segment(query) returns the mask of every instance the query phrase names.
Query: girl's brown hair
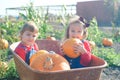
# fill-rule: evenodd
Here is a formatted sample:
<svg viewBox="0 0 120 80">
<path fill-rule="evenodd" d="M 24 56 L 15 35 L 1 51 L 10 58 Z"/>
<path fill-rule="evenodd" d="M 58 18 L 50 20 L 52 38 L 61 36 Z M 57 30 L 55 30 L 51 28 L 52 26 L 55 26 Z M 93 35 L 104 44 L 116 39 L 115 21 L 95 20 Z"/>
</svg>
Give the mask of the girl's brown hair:
<svg viewBox="0 0 120 80">
<path fill-rule="evenodd" d="M 21 35 L 26 31 L 34 32 L 34 30 L 37 34 L 38 32 L 39 31 L 37 26 L 36 25 L 33 21 L 29 21 L 25 23 L 20 31 L 20 35 Z"/>
<path fill-rule="evenodd" d="M 87 29 L 88 26 L 89 28 L 89 23 L 87 23 L 83 17 L 79 17 L 78 19 L 71 19 L 68 25 L 66 32 L 66 36 L 65 37 L 66 39 L 69 38 L 69 33 L 70 25 L 74 24 L 78 24 L 82 25 L 84 29 L 83 38 L 84 39 L 86 39 L 88 34 Z"/>
</svg>

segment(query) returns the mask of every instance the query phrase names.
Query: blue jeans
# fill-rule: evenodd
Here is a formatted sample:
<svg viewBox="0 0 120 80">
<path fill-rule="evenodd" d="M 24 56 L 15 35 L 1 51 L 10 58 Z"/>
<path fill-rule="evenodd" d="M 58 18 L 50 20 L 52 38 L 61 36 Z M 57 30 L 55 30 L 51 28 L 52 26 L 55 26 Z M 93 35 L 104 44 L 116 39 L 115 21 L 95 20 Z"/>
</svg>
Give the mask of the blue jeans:
<svg viewBox="0 0 120 80">
<path fill-rule="evenodd" d="M 31 50 L 27 52 L 25 61 L 29 66 L 30 62 L 30 59 L 33 54 L 35 54 L 36 50 L 32 49 Z"/>
<path fill-rule="evenodd" d="M 65 56 L 65 60 L 66 58 L 69 63 L 71 68 L 71 69 L 78 68 L 86 67 L 82 65 L 80 63 L 80 56 L 76 58 L 71 58 L 65 55 L 64 58 Z"/>
</svg>

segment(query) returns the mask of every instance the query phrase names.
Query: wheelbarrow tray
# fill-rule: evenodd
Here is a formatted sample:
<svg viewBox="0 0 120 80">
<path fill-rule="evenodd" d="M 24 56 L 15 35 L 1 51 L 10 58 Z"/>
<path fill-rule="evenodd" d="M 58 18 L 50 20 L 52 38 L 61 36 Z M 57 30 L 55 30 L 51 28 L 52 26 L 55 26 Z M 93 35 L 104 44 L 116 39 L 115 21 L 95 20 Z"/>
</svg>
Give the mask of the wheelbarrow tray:
<svg viewBox="0 0 120 80">
<path fill-rule="evenodd" d="M 19 44 L 19 42 L 15 42 L 17 43 L 12 43 L 14 44 L 10 45 L 10 50 L 12 51 L 16 67 L 18 73 L 20 78 L 20 80 L 99 80 L 100 78 L 101 73 L 103 68 L 107 66 L 107 65 L 106 61 L 94 55 L 92 55 L 92 59 L 90 64 L 89 67 L 82 68 L 78 68 L 69 70 L 56 71 L 52 72 L 43 72 L 35 70 L 34 70 L 21 59 L 14 51 L 15 47 Z M 45 40 L 37 40 L 36 42 L 38 45 L 40 50 L 41 49 L 45 49 L 49 51 L 53 50 L 54 51 L 57 53 L 59 53 L 60 46 L 59 41 Z"/>
</svg>

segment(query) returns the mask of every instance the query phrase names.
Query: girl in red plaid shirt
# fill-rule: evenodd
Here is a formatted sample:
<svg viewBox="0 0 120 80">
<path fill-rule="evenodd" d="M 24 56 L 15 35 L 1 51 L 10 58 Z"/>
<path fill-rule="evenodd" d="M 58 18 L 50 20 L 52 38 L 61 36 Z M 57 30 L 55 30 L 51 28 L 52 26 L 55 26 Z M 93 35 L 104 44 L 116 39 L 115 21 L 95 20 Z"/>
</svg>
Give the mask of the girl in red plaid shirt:
<svg viewBox="0 0 120 80">
<path fill-rule="evenodd" d="M 37 40 L 38 33 L 38 29 L 34 22 L 33 21 L 30 21 L 26 22 L 23 26 L 23 27 L 20 32 L 20 39 L 21 41 L 17 47 L 16 46 L 15 53 L 17 54 L 28 64 L 29 64 L 29 60 L 32 55 L 38 50 L 38 47 L 36 43 L 35 42 L 36 38 Z"/>
<path fill-rule="evenodd" d="M 74 45 L 73 49 L 74 47 L 74 50 L 75 53 L 80 53 L 81 55 L 79 57 L 75 58 L 71 58 L 66 55 L 65 54 L 62 48 L 62 45 L 61 48 L 61 52 L 63 56 L 67 59 L 70 64 L 71 68 L 80 68 L 88 66 L 91 60 L 91 49 L 88 41 L 86 40 L 85 40 L 87 36 L 87 29 L 89 26 L 89 25 L 85 20 L 83 17 L 80 17 L 76 19 L 72 19 L 69 24 L 66 32 L 66 36 L 65 39 L 72 38 L 76 38 L 82 41 L 83 42 L 78 45 Z"/>
</svg>

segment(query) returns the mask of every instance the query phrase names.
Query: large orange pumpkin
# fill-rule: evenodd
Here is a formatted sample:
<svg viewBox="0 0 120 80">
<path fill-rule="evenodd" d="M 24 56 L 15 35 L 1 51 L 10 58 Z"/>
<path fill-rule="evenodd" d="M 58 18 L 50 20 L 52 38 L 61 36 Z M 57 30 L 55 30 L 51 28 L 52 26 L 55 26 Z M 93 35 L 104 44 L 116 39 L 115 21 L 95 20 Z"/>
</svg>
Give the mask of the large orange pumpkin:
<svg viewBox="0 0 120 80">
<path fill-rule="evenodd" d="M 39 54 L 30 64 L 31 68 L 35 69 L 36 70 L 48 72 L 53 71 L 66 70 L 70 70 L 70 67 L 68 61 L 63 57 L 58 54 Z"/>
<path fill-rule="evenodd" d="M 112 39 L 107 38 L 103 38 L 102 40 L 102 44 L 105 46 L 112 46 L 113 44 L 113 43 Z"/>
<path fill-rule="evenodd" d="M 81 41 L 80 40 L 75 38 L 70 38 L 72 39 L 68 39 L 63 42 L 62 47 L 64 52 L 67 56 L 71 58 L 75 58 L 79 56 L 80 54 L 79 53 L 75 53 L 74 50 L 73 45 L 81 43 Z"/>
<path fill-rule="evenodd" d="M 32 55 L 30 59 L 30 63 L 38 56 L 40 55 L 38 54 L 48 54 L 49 52 L 45 50 L 40 50 L 38 51 L 34 54 Z"/>
<path fill-rule="evenodd" d="M 8 41 L 5 39 L 0 39 L 0 50 L 5 49 L 7 49 L 9 45 Z"/>
</svg>

